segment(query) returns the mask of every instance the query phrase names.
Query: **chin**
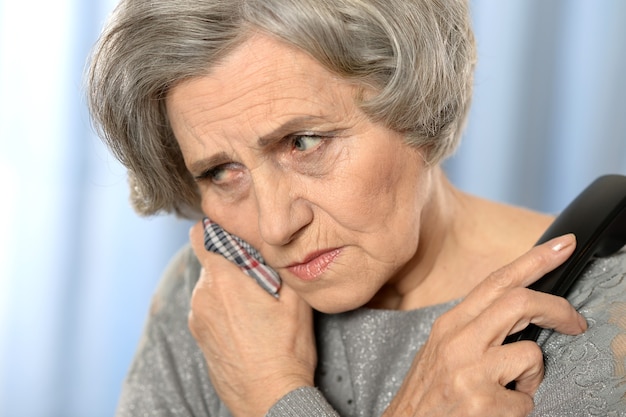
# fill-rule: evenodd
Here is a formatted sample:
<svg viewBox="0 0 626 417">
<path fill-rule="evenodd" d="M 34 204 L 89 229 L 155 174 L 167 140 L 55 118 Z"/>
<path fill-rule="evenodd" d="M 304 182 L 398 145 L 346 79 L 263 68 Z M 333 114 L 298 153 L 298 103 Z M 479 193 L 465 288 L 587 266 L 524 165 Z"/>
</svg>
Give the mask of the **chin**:
<svg viewBox="0 0 626 417">
<path fill-rule="evenodd" d="M 338 293 L 334 291 L 325 291 L 303 297 L 310 306 L 317 311 L 327 314 L 338 314 L 357 309 L 364 306 L 370 302 L 372 296 L 346 291 L 342 291 Z"/>
</svg>

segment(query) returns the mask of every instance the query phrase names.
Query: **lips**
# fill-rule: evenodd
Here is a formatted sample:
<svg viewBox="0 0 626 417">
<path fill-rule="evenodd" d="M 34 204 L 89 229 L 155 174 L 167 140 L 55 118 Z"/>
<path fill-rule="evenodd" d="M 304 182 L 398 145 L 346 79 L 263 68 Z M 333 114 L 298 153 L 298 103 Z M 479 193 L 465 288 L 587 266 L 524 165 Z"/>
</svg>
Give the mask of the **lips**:
<svg viewBox="0 0 626 417">
<path fill-rule="evenodd" d="M 299 278 L 304 281 L 311 281 L 315 280 L 323 274 L 341 252 L 341 248 L 340 248 L 317 252 L 309 255 L 302 263 L 293 264 L 286 268 L 290 271 L 290 272 Z"/>
</svg>

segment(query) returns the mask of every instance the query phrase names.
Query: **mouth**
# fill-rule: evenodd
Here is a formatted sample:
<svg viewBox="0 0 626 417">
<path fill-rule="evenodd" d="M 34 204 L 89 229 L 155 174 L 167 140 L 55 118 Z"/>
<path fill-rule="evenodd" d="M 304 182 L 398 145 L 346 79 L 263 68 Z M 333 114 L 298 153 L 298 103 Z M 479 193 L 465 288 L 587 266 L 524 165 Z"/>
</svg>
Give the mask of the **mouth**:
<svg viewBox="0 0 626 417">
<path fill-rule="evenodd" d="M 335 248 L 316 252 L 308 255 L 303 262 L 290 264 L 287 268 L 292 274 L 304 281 L 312 281 L 318 279 L 328 268 L 342 251 L 342 248 Z"/>
</svg>

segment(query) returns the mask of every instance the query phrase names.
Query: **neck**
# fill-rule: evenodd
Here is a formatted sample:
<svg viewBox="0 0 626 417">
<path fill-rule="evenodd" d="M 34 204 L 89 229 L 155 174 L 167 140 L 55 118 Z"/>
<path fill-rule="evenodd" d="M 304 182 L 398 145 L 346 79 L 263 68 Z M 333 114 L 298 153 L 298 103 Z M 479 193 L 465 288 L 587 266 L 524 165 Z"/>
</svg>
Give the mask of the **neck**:
<svg viewBox="0 0 626 417">
<path fill-rule="evenodd" d="M 459 191 L 447 180 L 439 168 L 435 168 L 431 198 L 422 212 L 420 242 L 413 258 L 379 292 L 371 301 L 370 307 L 407 310 L 441 303 L 464 297 L 480 282 L 492 272 L 512 261 L 530 248 L 552 221 L 552 217 L 523 209 L 480 199 Z"/>
</svg>

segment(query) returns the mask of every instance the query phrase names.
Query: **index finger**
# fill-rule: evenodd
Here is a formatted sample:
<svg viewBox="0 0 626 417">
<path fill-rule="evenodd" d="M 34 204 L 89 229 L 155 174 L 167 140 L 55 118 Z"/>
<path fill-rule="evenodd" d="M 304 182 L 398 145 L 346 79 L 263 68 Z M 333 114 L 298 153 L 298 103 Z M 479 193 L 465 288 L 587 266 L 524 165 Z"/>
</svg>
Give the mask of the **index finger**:
<svg viewBox="0 0 626 417">
<path fill-rule="evenodd" d="M 467 314 L 474 318 L 504 293 L 515 287 L 527 287 L 563 263 L 572 253 L 576 245 L 576 237 L 572 234 L 568 234 L 550 240 L 540 245 L 534 247 L 511 263 L 503 267 L 491 274 L 471 291 L 466 298 L 463 304 Z"/>
</svg>

